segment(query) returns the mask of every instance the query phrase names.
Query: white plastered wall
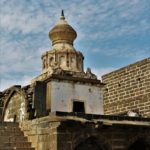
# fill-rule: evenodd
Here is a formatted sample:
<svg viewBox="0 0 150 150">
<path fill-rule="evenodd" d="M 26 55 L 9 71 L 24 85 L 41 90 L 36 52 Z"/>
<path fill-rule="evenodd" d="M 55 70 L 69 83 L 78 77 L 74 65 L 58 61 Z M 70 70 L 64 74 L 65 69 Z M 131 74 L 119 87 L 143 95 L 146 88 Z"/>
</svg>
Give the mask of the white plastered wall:
<svg viewBox="0 0 150 150">
<path fill-rule="evenodd" d="M 85 113 L 90 114 L 103 114 L 103 94 L 102 90 L 99 86 L 87 84 L 81 83 L 77 83 L 62 81 L 51 81 L 51 112 L 59 111 L 68 112 L 72 112 L 73 110 L 73 101 L 79 101 L 84 102 L 85 109 Z"/>
</svg>

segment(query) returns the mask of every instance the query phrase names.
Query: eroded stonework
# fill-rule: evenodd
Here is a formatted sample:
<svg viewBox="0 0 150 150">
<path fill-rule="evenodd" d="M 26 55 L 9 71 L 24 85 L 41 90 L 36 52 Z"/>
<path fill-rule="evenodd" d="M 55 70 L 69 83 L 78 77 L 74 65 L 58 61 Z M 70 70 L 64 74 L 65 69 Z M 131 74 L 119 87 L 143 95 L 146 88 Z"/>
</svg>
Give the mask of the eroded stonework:
<svg viewBox="0 0 150 150">
<path fill-rule="evenodd" d="M 42 56 L 42 60 L 43 64 L 42 71 L 44 73 L 48 72 L 48 74 L 52 74 L 54 69 L 56 68 L 60 68 L 64 70 L 76 72 L 83 72 L 83 63 L 84 57 L 81 52 L 77 51 L 76 50 L 73 46 L 73 43 L 77 36 L 77 34 L 75 30 L 69 25 L 62 14 L 59 21 L 56 24 L 51 30 L 49 33 L 50 40 L 52 41 L 52 47 L 50 51 L 45 52 Z"/>
<path fill-rule="evenodd" d="M 48 150 L 46 149 L 53 150 L 148 150 L 150 147 L 150 125 L 148 120 L 142 121 L 137 121 L 133 118 L 136 125 L 134 126 L 131 118 L 127 118 L 122 121 L 119 117 L 115 119 L 111 118 L 111 121 L 104 116 L 96 116 L 95 120 L 93 115 L 91 117 L 85 115 L 78 117 L 71 115 L 70 117 L 65 114 L 61 114 L 61 116 L 52 114 L 49 116 L 32 121 L 22 122 L 20 125 L 21 128 L 28 137 L 29 141 L 31 141 L 36 150 Z M 138 145 L 139 149 L 135 149 Z M 139 142 L 139 145 L 136 143 Z"/>
<path fill-rule="evenodd" d="M 21 99 L 21 94 L 17 93 L 14 93 L 11 97 L 9 102 L 6 107 L 5 112 L 4 121 L 14 121 L 12 120 L 16 119 L 16 121 L 20 121 L 24 120 L 25 114 L 24 115 L 25 109 L 25 100 L 23 99 Z"/>
</svg>

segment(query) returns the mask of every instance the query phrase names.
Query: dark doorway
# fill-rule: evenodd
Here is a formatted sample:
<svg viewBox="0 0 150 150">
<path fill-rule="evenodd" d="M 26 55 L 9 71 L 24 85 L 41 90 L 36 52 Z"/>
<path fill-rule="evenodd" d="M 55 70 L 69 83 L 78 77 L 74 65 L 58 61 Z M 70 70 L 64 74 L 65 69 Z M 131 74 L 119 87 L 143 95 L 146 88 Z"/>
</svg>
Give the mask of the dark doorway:
<svg viewBox="0 0 150 150">
<path fill-rule="evenodd" d="M 84 102 L 74 101 L 73 104 L 73 112 L 78 112 L 85 113 Z"/>
<path fill-rule="evenodd" d="M 13 122 L 15 123 L 17 118 L 16 113 L 14 116 Z"/>
<path fill-rule="evenodd" d="M 129 148 L 129 150 L 150 150 L 150 145 L 148 145 L 148 144 L 144 139 L 140 139 L 138 140 L 132 144 Z"/>
<path fill-rule="evenodd" d="M 95 137 L 91 137 L 87 139 L 83 142 L 78 145 L 74 150 L 103 150 L 100 144 Z"/>
</svg>

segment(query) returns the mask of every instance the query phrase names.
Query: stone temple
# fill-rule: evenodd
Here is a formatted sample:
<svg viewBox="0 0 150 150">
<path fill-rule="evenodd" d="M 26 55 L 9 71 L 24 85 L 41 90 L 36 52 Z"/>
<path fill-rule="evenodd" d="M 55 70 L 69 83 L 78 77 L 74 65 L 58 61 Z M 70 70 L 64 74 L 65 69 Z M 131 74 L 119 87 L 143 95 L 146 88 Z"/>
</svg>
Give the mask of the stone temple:
<svg viewBox="0 0 150 150">
<path fill-rule="evenodd" d="M 52 43 L 51 49 L 41 55 L 42 63 L 42 73 L 33 79 L 29 85 L 23 87 L 19 85 L 15 85 L 1 92 L 0 93 L 0 150 L 12 149 L 25 150 L 150 150 L 150 58 L 148 58 L 102 76 L 102 81 L 99 80 L 96 75 L 92 73 L 90 67 L 84 72 L 84 58 L 83 54 L 75 49 L 74 45 L 74 41 L 77 37 L 77 33 L 73 28 L 65 19 L 63 11 L 62 12 L 61 17 L 54 27 L 49 31 L 49 37 Z"/>
</svg>

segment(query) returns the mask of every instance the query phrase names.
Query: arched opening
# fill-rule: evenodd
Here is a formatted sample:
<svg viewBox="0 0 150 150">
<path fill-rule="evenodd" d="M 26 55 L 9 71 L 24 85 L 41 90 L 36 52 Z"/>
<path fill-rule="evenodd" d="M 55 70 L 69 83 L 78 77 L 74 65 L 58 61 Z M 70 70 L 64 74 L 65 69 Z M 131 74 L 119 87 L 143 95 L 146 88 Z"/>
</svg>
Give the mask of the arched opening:
<svg viewBox="0 0 150 150">
<path fill-rule="evenodd" d="M 65 58 L 66 57 L 62 56 L 60 58 L 60 65 L 61 67 L 66 66 L 66 63 Z"/>
<path fill-rule="evenodd" d="M 82 142 L 78 145 L 76 146 L 74 150 L 106 150 L 103 145 L 104 144 L 100 144 L 102 143 L 95 137 L 89 137 L 89 138 Z"/>
<path fill-rule="evenodd" d="M 129 148 L 128 150 L 150 150 L 150 146 L 148 142 L 143 138 L 141 138 L 139 139 L 132 144 Z"/>
<path fill-rule="evenodd" d="M 26 110 L 25 105 L 25 101 L 21 94 L 21 93 L 14 92 L 10 95 L 10 99 L 9 97 L 8 102 L 6 106 L 5 107 L 3 116 L 4 120 L 4 121 L 9 122 L 20 122 L 24 120 L 25 118 L 25 114 Z"/>
<path fill-rule="evenodd" d="M 54 58 L 52 56 L 49 60 L 49 66 L 53 66 L 54 64 Z"/>
<path fill-rule="evenodd" d="M 76 59 L 73 57 L 71 57 L 71 67 L 74 68 L 76 67 Z"/>
<path fill-rule="evenodd" d="M 44 58 L 43 63 L 43 68 L 44 70 L 47 66 L 46 65 L 46 60 Z"/>
</svg>

